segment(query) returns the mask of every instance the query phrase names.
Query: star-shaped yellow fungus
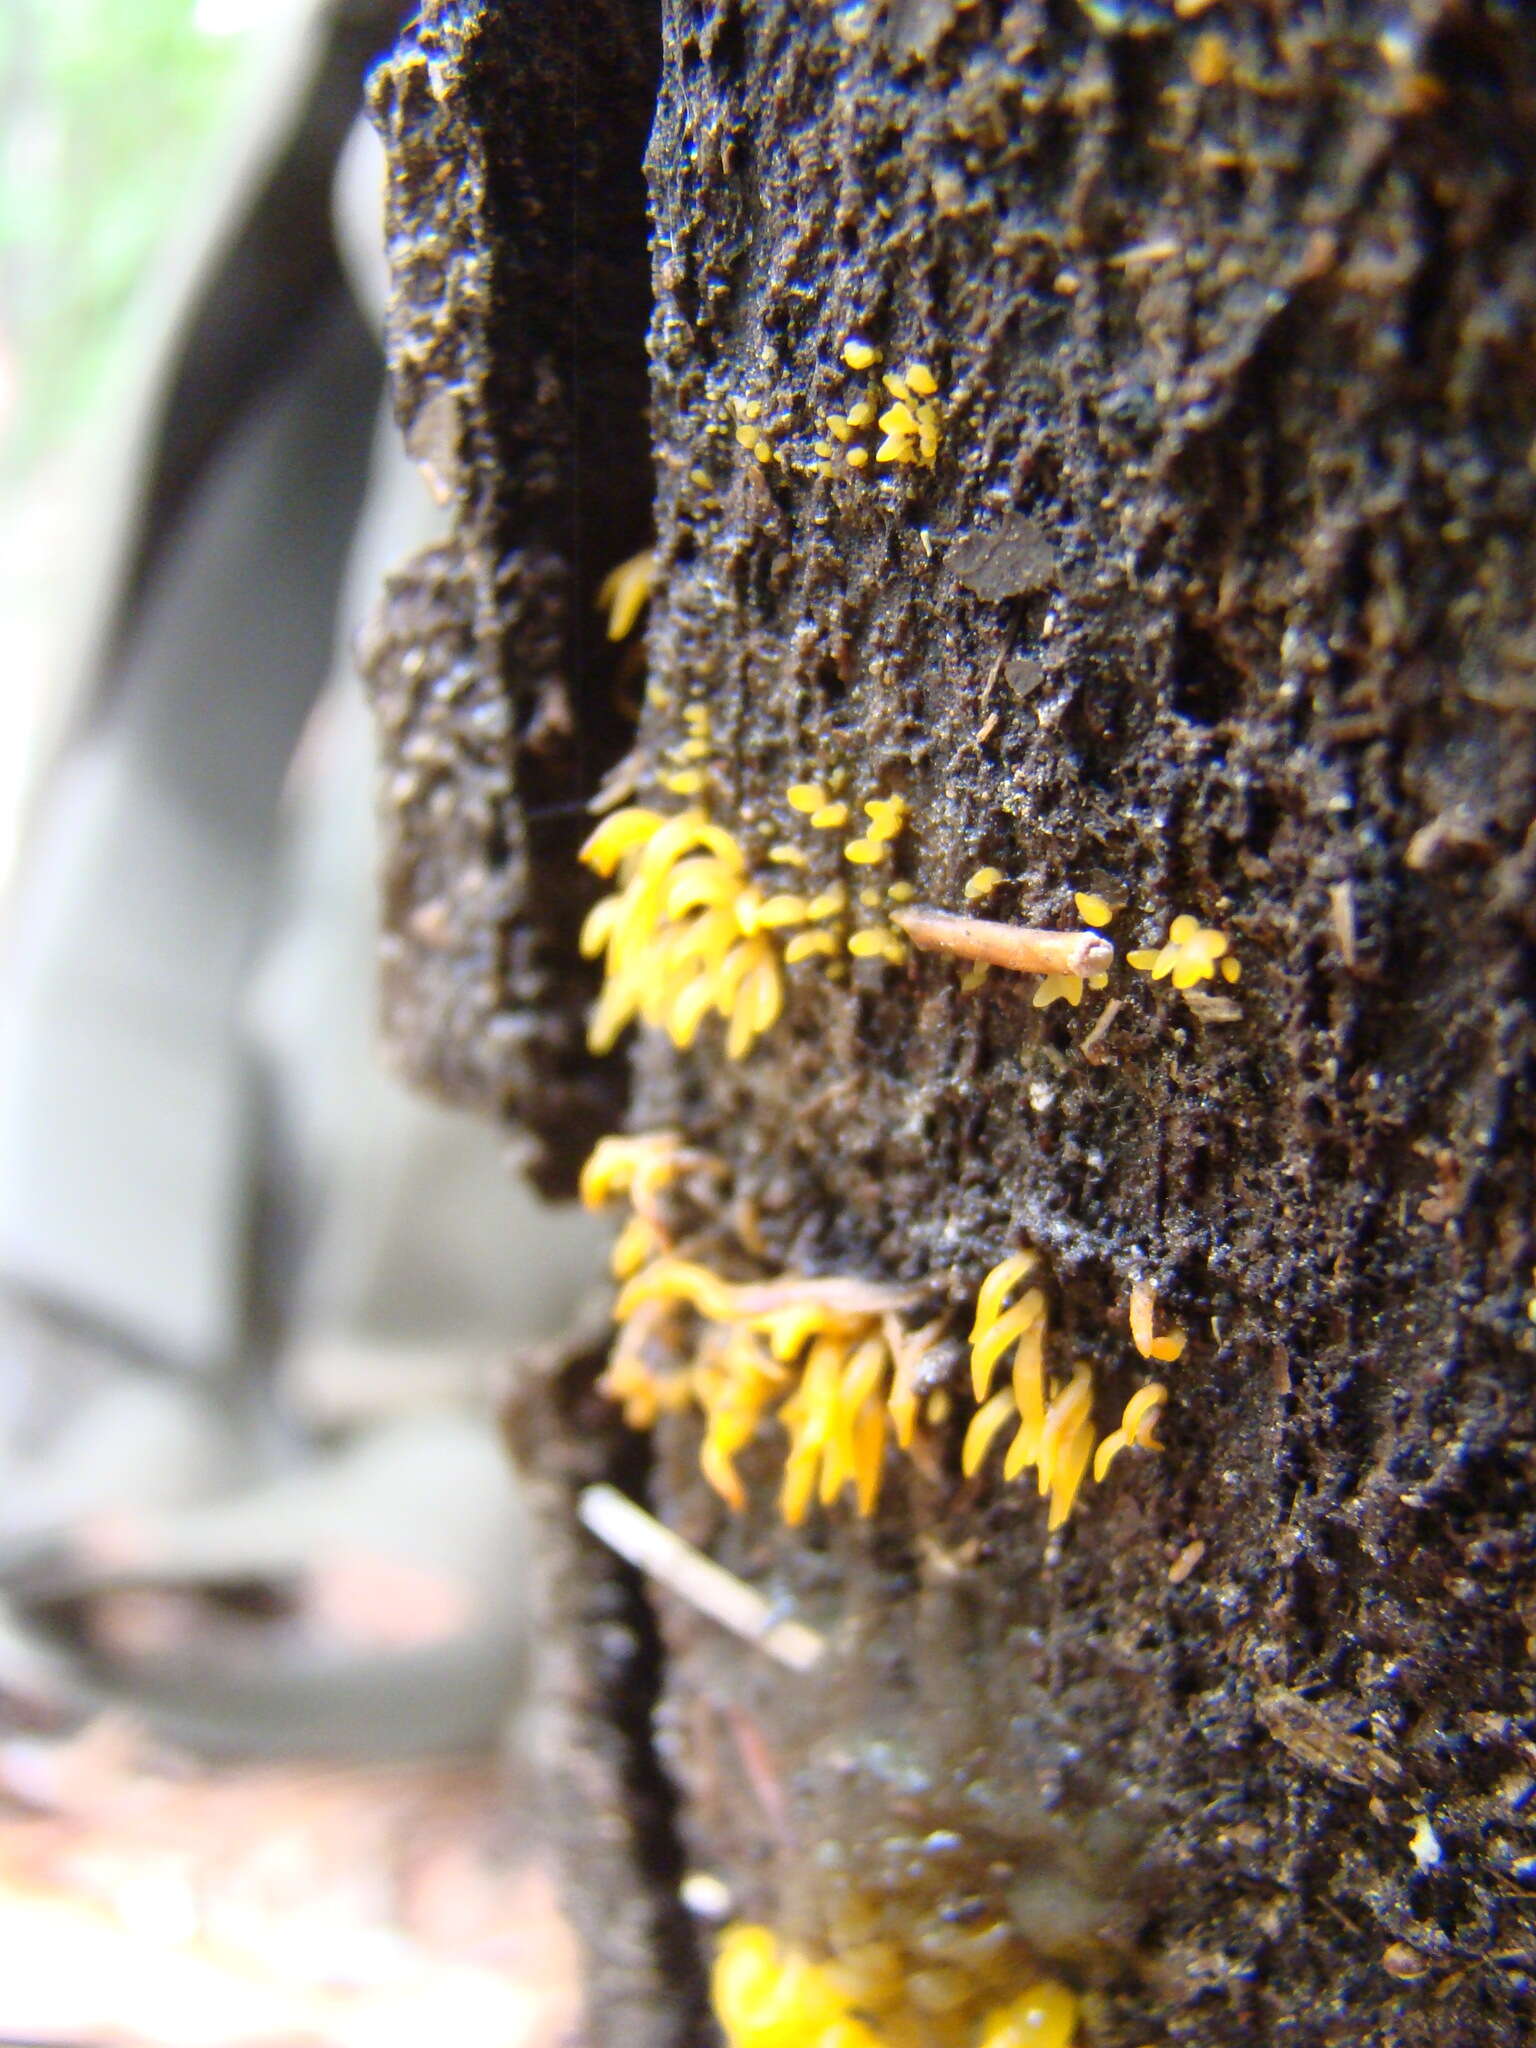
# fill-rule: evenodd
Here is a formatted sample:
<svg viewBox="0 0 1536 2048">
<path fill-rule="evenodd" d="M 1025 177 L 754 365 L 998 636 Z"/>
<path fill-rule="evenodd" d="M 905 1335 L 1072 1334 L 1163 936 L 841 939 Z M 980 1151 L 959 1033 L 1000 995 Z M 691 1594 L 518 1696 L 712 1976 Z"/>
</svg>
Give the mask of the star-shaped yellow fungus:
<svg viewBox="0 0 1536 2048">
<path fill-rule="evenodd" d="M 878 424 L 884 438 L 876 450 L 876 461 L 884 463 L 933 466 L 940 440 L 940 413 L 934 397 L 939 388 L 931 370 L 924 364 L 908 364 L 904 374 L 887 373 L 881 381 L 894 403 L 879 415 Z"/>
<path fill-rule="evenodd" d="M 997 2003 L 997 1986 L 965 1966 L 950 1964 L 941 1971 L 893 1938 L 873 1938 L 842 1948 L 831 1961 L 819 1962 L 760 1925 L 738 1923 L 725 1931 L 718 1947 L 711 1982 L 714 2009 L 728 2048 L 929 2048 L 1070 2048 L 1078 2025 L 1078 1998 L 1066 1985 L 1045 1978 Z"/>
<path fill-rule="evenodd" d="M 1176 1361 L 1182 1354 L 1187 1342 L 1186 1332 L 1176 1328 L 1162 1337 L 1154 1336 L 1155 1291 L 1150 1287 L 1138 1281 L 1132 1285 L 1130 1296 L 1129 1321 L 1133 1343 L 1142 1357 L 1167 1363 Z"/>
<path fill-rule="evenodd" d="M 584 957 L 604 957 L 604 985 L 589 1026 L 589 1043 L 596 1052 L 609 1050 L 633 1020 L 665 1030 L 681 1050 L 690 1046 L 704 1017 L 714 1010 L 727 1022 L 727 1055 L 741 1058 L 779 1016 L 784 998 L 778 932 L 806 922 L 810 912 L 803 897 L 788 893 L 765 894 L 746 875 L 744 854 L 732 836 L 696 808 L 669 818 L 643 807 L 626 807 L 603 820 L 581 849 L 584 862 L 605 878 L 616 877 L 618 886 L 589 911 L 579 939 Z"/>
<path fill-rule="evenodd" d="M 1153 1381 L 1139 1388 L 1127 1402 L 1119 1427 L 1101 1440 L 1094 1455 L 1093 1474 L 1096 1482 L 1102 1482 L 1120 1451 L 1132 1447 L 1160 1451 L 1162 1447 L 1154 1432 L 1168 1398 L 1166 1387 Z"/>
<path fill-rule="evenodd" d="M 1159 947 L 1127 953 L 1128 965 L 1159 980 L 1171 974 L 1174 988 L 1183 991 L 1195 987 L 1200 981 L 1214 978 L 1218 962 L 1224 978 L 1230 982 L 1239 979 L 1239 963 L 1229 958 L 1229 939 L 1221 930 L 1201 926 L 1194 916 L 1183 914 L 1173 919 L 1166 942 Z"/>
<path fill-rule="evenodd" d="M 597 597 L 597 608 L 607 612 L 607 638 L 613 642 L 623 641 L 632 631 L 649 599 L 654 579 L 655 561 L 654 550 L 646 549 L 629 558 L 612 569 L 600 585 Z"/>
</svg>

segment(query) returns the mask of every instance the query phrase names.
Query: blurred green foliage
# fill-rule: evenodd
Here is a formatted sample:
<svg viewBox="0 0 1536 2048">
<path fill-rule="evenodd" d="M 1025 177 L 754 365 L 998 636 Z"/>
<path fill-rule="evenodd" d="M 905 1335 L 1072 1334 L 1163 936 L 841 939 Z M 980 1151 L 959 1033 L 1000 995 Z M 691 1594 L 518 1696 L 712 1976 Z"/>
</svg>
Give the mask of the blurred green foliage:
<svg viewBox="0 0 1536 2048">
<path fill-rule="evenodd" d="M 194 0 L 0 0 L 0 81 L 6 113 L 0 143 L 0 369 L 14 389 L 12 417 L 0 424 L 0 464 L 13 475 L 61 440 L 97 394 L 129 327 L 124 316 L 157 248 L 184 212 L 190 187 L 224 113 L 241 49 L 241 38 L 208 35 L 194 23 Z"/>
</svg>

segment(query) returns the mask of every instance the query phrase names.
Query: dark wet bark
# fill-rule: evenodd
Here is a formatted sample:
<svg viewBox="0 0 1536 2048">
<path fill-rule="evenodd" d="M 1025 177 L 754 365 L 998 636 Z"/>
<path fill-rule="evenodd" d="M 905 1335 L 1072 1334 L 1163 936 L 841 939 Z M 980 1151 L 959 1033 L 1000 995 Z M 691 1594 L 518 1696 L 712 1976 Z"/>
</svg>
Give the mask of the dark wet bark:
<svg viewBox="0 0 1536 2048">
<path fill-rule="evenodd" d="M 1123 894 L 1122 953 L 1187 911 L 1230 934 L 1244 977 L 1201 1005 L 1120 966 L 1107 993 L 1036 1011 L 1029 982 L 997 976 L 967 995 L 944 958 L 791 971 L 787 1016 L 738 1063 L 709 1025 L 689 1055 L 647 1040 L 634 1064 L 630 1127 L 678 1126 L 728 1165 L 732 1197 L 703 1246 L 726 1264 L 749 1218 L 763 1268 L 911 1281 L 963 1326 L 981 1276 L 1022 1240 L 1050 1256 L 1054 1358 L 1093 1363 L 1102 1428 L 1146 1373 L 1125 1337 L 1133 1278 L 1191 1338 L 1168 1380 L 1164 1455 L 1123 1462 L 1052 1541 L 1031 1487 L 960 1481 L 952 1437 L 893 1473 L 873 1526 L 840 1507 L 787 1534 L 771 1513 L 781 1454 L 766 1435 L 745 1467 L 758 1508 L 735 1522 L 698 1480 L 692 1422 L 659 1433 L 651 1505 L 751 1580 L 784 1591 L 836 1647 L 814 1680 L 789 1680 L 664 1601 L 658 1732 L 697 1861 L 727 1879 L 741 1909 L 813 1941 L 851 1894 L 878 1894 L 920 1931 L 957 1899 L 986 1894 L 1057 1968 L 1099 1988 L 1093 2042 L 1514 2043 L 1527 2039 L 1536 1984 L 1536 1591 L 1531 964 L 1536 825 L 1536 23 L 1513 4 L 1164 7 L 1145 0 L 805 4 L 665 6 L 660 103 L 647 157 L 654 222 L 651 409 L 658 565 L 638 775 L 653 800 L 691 698 L 712 707 L 709 803 L 762 867 L 775 840 L 807 844 L 817 887 L 839 875 L 841 834 L 808 835 L 783 792 L 842 769 L 850 802 L 900 792 L 911 807 L 898 865 L 924 899 L 953 909 L 983 864 L 1009 877 L 988 913 L 1060 927 L 1083 886 Z M 586 613 L 596 576 L 636 544 L 631 457 L 615 452 L 611 493 L 569 459 L 569 420 L 601 416 L 616 439 L 639 385 L 594 375 L 640 347 L 632 294 L 596 360 L 527 345 L 501 298 L 453 282 L 535 260 L 477 166 L 515 164 L 533 194 L 516 8 L 429 9 L 425 58 L 396 61 L 396 218 L 407 243 L 395 363 L 406 421 L 420 424 L 434 348 L 464 389 L 452 481 L 481 633 L 514 735 L 531 699 L 511 651 L 532 611 L 513 552 L 561 556 L 545 514 L 591 519 L 548 616 L 584 757 L 560 786 L 578 796 L 625 739 Z M 486 1060 L 495 1029 L 551 1046 L 562 1088 L 596 1087 L 574 1048 L 584 984 L 564 967 L 530 997 L 455 960 L 453 940 L 404 1050 L 417 1072 Z M 839 353 L 851 332 L 937 375 L 944 426 L 935 464 L 817 475 L 826 418 L 863 394 Z M 575 827 L 547 834 L 547 868 L 495 929 L 532 917 L 549 958 L 570 958 Z M 501 741 L 503 846 L 535 842 L 518 744 Z M 761 404 L 780 461 L 741 448 L 733 405 Z M 430 186 L 447 267 L 409 263 Z M 544 1115 L 532 1070 L 494 1104 Z"/>
</svg>

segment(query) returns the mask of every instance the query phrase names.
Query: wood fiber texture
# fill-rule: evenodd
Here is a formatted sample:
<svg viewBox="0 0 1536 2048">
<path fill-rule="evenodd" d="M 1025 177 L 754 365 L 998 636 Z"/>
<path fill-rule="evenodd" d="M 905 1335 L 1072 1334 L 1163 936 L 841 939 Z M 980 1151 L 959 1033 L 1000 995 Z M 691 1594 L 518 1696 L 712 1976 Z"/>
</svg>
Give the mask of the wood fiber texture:
<svg viewBox="0 0 1536 2048">
<path fill-rule="evenodd" d="M 634 779 L 660 809 L 690 701 L 710 707 L 706 800 L 768 881 L 774 843 L 806 850 L 806 888 L 849 879 L 838 833 L 809 833 L 786 788 L 843 773 L 850 805 L 899 793 L 910 809 L 892 869 L 950 911 L 984 864 L 1007 877 L 986 914 L 1070 929 L 1076 889 L 1122 896 L 1111 989 L 1036 1010 L 1029 980 L 996 975 L 968 993 L 942 956 L 793 968 L 785 1017 L 740 1061 L 709 1023 L 686 1054 L 655 1034 L 636 1042 L 629 1127 L 678 1129 L 724 1164 L 727 1193 L 695 1246 L 720 1266 L 910 1282 L 951 1319 L 951 1385 L 980 1278 L 1022 1242 L 1050 1257 L 1053 1365 L 1090 1361 L 1104 1428 L 1143 1378 L 1125 1326 L 1134 1281 L 1187 1333 L 1157 1454 L 1123 1459 L 1051 1540 L 1031 1484 L 958 1479 L 958 1422 L 892 1471 L 872 1523 L 840 1504 L 787 1532 L 773 1511 L 783 1449 L 769 1430 L 741 1463 L 755 1505 L 733 1518 L 698 1477 L 696 1421 L 663 1422 L 648 1487 L 655 1510 L 829 1637 L 816 1674 L 792 1679 L 661 1597 L 658 1748 L 677 1785 L 690 1860 L 723 1876 L 741 1911 L 813 1944 L 849 1902 L 877 1895 L 918 1931 L 978 1897 L 1093 1996 L 1085 2031 L 1095 2047 L 1521 2043 L 1536 1999 L 1536 1599 L 1532 960 L 1536 832 L 1536 22 L 1519 6 L 943 0 L 666 0 L 650 177 L 655 301 L 649 330 L 657 567 Z M 396 369 L 410 420 L 432 348 L 483 336 L 454 477 L 459 529 L 540 554 L 539 450 L 562 445 L 505 328 L 442 314 L 451 283 L 404 274 Z M 524 15 L 428 8 L 418 45 L 446 51 L 433 114 L 488 163 L 519 149 L 524 93 L 481 59 Z M 841 356 L 851 334 L 937 378 L 942 439 L 933 465 L 850 467 L 827 427 L 869 384 Z M 1184 912 L 1228 933 L 1244 973 L 1200 1004 L 1123 965 Z M 515 730 L 528 702 L 505 638 L 531 601 L 474 568 L 475 608 Z M 414 1024 L 417 1064 L 485 1061 L 501 997 Z M 487 262 L 515 244 L 504 215 L 460 194 L 445 236 Z M 571 722 L 608 759 L 623 747 L 596 668 Z M 575 971 L 532 1031 L 576 1030 Z M 579 883 L 538 907 L 557 951 Z M 763 463 L 736 432 L 754 403 L 776 453 Z M 423 144 L 399 180 L 426 189 L 440 143 Z"/>
</svg>

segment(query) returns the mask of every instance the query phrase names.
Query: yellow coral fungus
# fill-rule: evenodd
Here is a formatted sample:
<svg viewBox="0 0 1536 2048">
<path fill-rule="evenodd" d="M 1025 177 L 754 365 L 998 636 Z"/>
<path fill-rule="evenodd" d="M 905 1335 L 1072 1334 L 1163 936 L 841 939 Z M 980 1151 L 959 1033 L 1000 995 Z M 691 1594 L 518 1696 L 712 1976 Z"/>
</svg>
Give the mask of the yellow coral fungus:
<svg viewBox="0 0 1536 2048">
<path fill-rule="evenodd" d="M 666 1030 L 680 1049 L 690 1045 L 705 1015 L 716 1010 L 728 1023 L 727 1052 L 742 1057 L 780 1014 L 783 1000 L 781 961 L 769 930 L 780 916 L 746 878 L 744 857 L 735 839 L 696 809 L 668 818 L 631 806 L 604 819 L 582 848 L 582 858 L 601 875 L 618 877 L 619 888 L 596 904 L 583 924 L 580 942 L 585 957 L 605 956 L 604 986 L 589 1027 L 592 1050 L 607 1051 L 632 1020 Z"/>
<path fill-rule="evenodd" d="M 665 1252 L 626 1280 L 613 1309 L 620 1333 L 603 1385 L 634 1419 L 676 1404 L 673 1381 L 659 1381 L 647 1354 L 661 1321 L 690 1310 L 703 1326 L 689 1346 L 692 1362 L 679 1377 L 684 1395 L 703 1410 L 707 1421 L 699 1463 L 706 1479 L 734 1509 L 746 1505 L 735 1460 L 773 1407 L 790 1438 L 781 1501 L 785 1521 L 798 1523 L 815 1497 L 828 1504 L 851 1485 L 860 1514 L 871 1514 L 878 1499 L 889 1430 L 904 1444 L 911 1436 L 912 1375 L 933 1333 L 908 1338 L 895 1313 L 911 1299 L 905 1291 L 847 1278 L 731 1282 L 696 1261 Z"/>
<path fill-rule="evenodd" d="M 633 629 L 650 597 L 655 571 L 654 550 L 646 549 L 629 558 L 612 569 L 600 584 L 596 606 L 607 613 L 607 638 L 614 642 L 623 641 Z"/>
<path fill-rule="evenodd" d="M 1041 1323 L 1042 1342 L 1046 1300 L 1039 1288 L 1033 1288 L 1005 1314 L 1005 1303 L 1016 1287 L 1036 1274 L 1040 1266 L 1039 1255 L 1030 1249 L 1007 1258 L 991 1270 L 979 1291 L 974 1322 L 968 1340 L 972 1348 L 973 1389 L 978 1403 L 985 1400 L 999 1359 L 1009 1344 Z"/>
<path fill-rule="evenodd" d="M 1181 1356 L 1187 1342 L 1187 1334 L 1178 1328 L 1161 1337 L 1154 1336 L 1155 1292 L 1143 1282 L 1133 1283 L 1130 1294 L 1129 1323 L 1133 1341 L 1140 1356 L 1164 1362 L 1173 1362 Z"/>
<path fill-rule="evenodd" d="M 1167 1388 L 1160 1383 L 1152 1382 L 1141 1387 L 1130 1398 L 1125 1407 L 1119 1427 L 1100 1442 L 1094 1456 L 1093 1475 L 1096 1482 L 1102 1482 L 1120 1451 L 1132 1447 L 1161 1451 L 1162 1447 L 1154 1432 L 1167 1398 Z"/>
<path fill-rule="evenodd" d="M 1229 952 L 1229 939 L 1221 930 L 1201 926 L 1195 917 L 1183 913 L 1171 922 L 1167 941 L 1159 947 L 1129 953 L 1126 957 L 1130 967 L 1159 979 L 1171 975 L 1174 988 L 1187 991 L 1201 981 L 1213 978 L 1217 964 Z M 1229 980 L 1237 977 L 1227 973 Z"/>
<path fill-rule="evenodd" d="M 979 1406 L 969 1426 L 962 1450 L 962 1466 L 968 1477 L 980 1468 L 996 1438 L 1011 1424 L 1018 1424 L 1004 1459 L 1004 1478 L 1011 1480 L 1034 1467 L 1041 1494 L 1049 1500 L 1048 1528 L 1057 1530 L 1069 1516 L 1093 1452 L 1092 1373 L 1080 1363 L 1067 1383 L 1048 1392 L 1044 1352 L 1048 1311 L 1043 1290 L 1033 1285 L 1008 1306 L 1008 1298 L 1039 1270 L 1038 1255 L 1027 1250 L 1006 1259 L 989 1273 L 978 1295 L 976 1318 L 970 1336 L 973 1391 Z M 994 1394 L 989 1391 L 998 1364 L 1011 1344 L 1014 1352 L 1009 1386 Z"/>
</svg>

